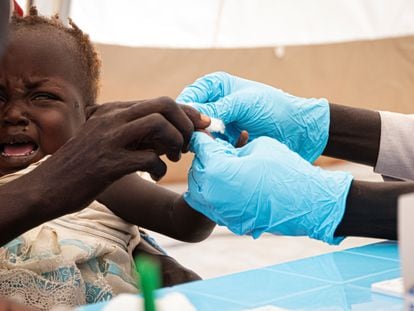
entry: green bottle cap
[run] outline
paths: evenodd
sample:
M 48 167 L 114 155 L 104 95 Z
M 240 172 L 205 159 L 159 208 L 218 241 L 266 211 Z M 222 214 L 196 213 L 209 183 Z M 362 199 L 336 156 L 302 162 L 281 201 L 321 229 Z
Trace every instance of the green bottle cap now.
M 154 259 L 148 256 L 140 255 L 135 258 L 136 269 L 140 277 L 140 287 L 142 290 L 144 301 L 144 311 L 156 311 L 155 300 L 155 296 L 154 291 L 160 287 L 160 267 L 158 262 Z

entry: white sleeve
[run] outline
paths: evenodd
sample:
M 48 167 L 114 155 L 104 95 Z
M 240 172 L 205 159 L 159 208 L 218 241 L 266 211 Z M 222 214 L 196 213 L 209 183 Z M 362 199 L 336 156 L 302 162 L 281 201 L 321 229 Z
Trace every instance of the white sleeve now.
M 381 132 L 379 153 L 377 163 L 374 171 L 377 173 L 395 178 L 407 180 L 414 180 L 414 115 L 408 115 L 390 112 L 380 112 L 381 120 Z

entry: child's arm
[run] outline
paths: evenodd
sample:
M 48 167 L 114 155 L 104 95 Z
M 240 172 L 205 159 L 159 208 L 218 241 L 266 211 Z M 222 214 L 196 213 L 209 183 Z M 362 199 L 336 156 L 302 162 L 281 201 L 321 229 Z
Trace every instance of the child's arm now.
M 138 225 L 144 228 L 161 233 L 176 239 L 188 242 L 197 242 L 203 240 L 209 236 L 216 224 L 206 217 L 193 209 L 184 201 L 182 197 L 176 193 L 143 179 L 136 174 L 131 174 L 126 176 L 114 183 L 103 192 L 97 199 L 104 204 L 119 216 L 127 221 Z
M 165 173 L 165 164 L 159 159 L 159 155 L 165 154 L 175 161 L 179 158 L 182 149 L 186 149 L 195 125 L 201 129 L 203 124 L 200 114 L 193 111 L 190 119 L 171 99 L 163 97 L 145 101 L 124 103 L 118 102 L 94 107 L 91 118 L 80 128 L 77 134 L 48 159 L 32 171 L 0 187 L 0 246 L 26 231 L 47 221 L 84 208 L 110 185 L 124 175 L 139 170 L 151 171 L 155 177 L 162 177 Z M 142 200 L 143 204 L 135 208 L 143 213 L 145 220 L 153 219 L 151 210 L 147 218 L 142 206 L 159 206 L 162 200 L 151 196 L 151 192 L 143 185 L 138 185 L 138 198 L 148 196 L 148 200 Z M 132 150 L 126 147 L 137 141 L 144 142 L 149 150 Z M 169 207 L 173 215 L 179 215 L 179 199 L 173 207 Z M 198 220 L 196 213 L 188 208 L 189 217 L 194 213 L 194 219 Z M 159 196 L 173 199 L 172 194 Z M 164 147 L 168 141 L 169 151 Z M 126 208 L 134 205 L 121 205 Z M 160 216 L 160 221 L 167 221 Z M 158 203 L 153 205 L 150 200 Z M 183 226 L 183 231 L 188 227 Z M 205 122 L 205 128 L 209 122 Z

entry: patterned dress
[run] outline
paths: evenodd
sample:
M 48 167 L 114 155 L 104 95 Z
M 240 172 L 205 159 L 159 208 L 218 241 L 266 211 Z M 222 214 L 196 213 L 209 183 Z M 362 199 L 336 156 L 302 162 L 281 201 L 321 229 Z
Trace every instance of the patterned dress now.
M 96 200 L 86 208 L 78 212 L 61 217 L 43 224 L 23 234 L 0 248 L 0 296 L 10 297 L 28 305 L 44 310 L 48 310 L 55 306 L 75 306 L 83 304 L 105 301 L 120 293 L 137 293 L 137 276 L 132 256 L 132 252 L 141 240 L 138 227 L 126 222 Z M 18 172 L 0 177 L 0 186 L 34 170 L 44 159 Z

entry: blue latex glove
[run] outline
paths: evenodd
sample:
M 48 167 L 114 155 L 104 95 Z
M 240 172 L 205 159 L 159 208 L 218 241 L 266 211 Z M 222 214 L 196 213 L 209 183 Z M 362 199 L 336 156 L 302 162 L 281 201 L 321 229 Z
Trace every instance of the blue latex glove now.
M 225 139 L 234 145 L 242 130 L 247 130 L 251 140 L 261 136 L 266 136 L 274 138 L 285 144 L 292 150 L 298 153 L 305 159 L 312 162 L 321 155 L 327 143 L 329 132 L 329 105 L 327 99 L 307 99 L 293 96 L 273 87 L 264 84 L 235 77 L 223 72 L 218 72 L 204 76 L 185 88 L 175 101 L 182 103 L 195 103 L 194 107 L 206 115 L 221 119 L 226 125 Z
M 348 173 L 336 171 L 327 171 L 312 165 L 283 144 L 269 137 L 260 137 L 243 147 L 237 149 L 225 141 L 214 139 L 203 133 L 195 132 L 190 143 L 191 149 L 195 155 L 189 174 L 189 189 L 183 196 L 188 204 L 220 225 L 226 226 L 233 232 L 239 235 L 247 234 L 257 238 L 264 232 L 293 236 L 304 235 L 333 244 L 339 243 L 343 238 L 339 237 L 334 238 L 334 233 L 343 216 L 348 192 L 352 181 L 352 176 Z

